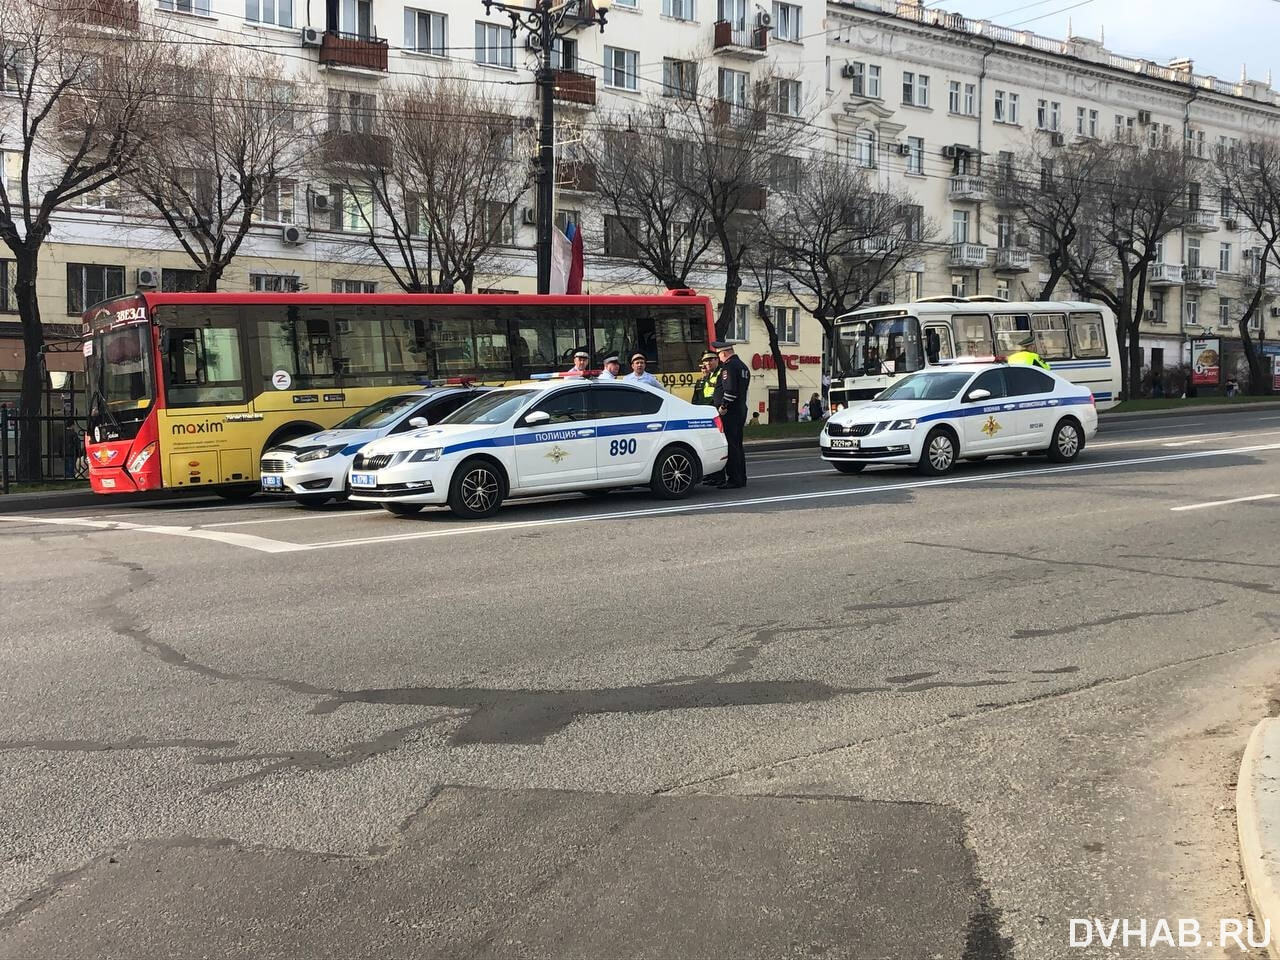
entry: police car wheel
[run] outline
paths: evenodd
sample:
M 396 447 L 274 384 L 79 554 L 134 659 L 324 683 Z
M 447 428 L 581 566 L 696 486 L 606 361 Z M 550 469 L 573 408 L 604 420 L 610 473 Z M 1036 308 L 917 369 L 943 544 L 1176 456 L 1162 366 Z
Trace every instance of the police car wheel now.
M 295 498 L 298 505 L 306 509 L 315 509 L 323 506 L 329 502 L 331 498 L 329 494 L 323 495 L 301 495 Z
M 410 516 L 415 515 L 423 509 L 423 505 L 414 503 L 383 502 L 381 505 L 384 510 L 396 516 Z
M 854 474 L 862 472 L 866 468 L 866 463 L 850 462 L 838 462 L 831 462 L 835 469 L 843 474 Z
M 935 428 L 926 438 L 917 469 L 921 474 L 935 476 L 944 474 L 950 471 L 956 461 L 956 451 L 955 440 L 952 434 L 941 428 Z
M 468 519 L 475 519 L 489 516 L 496 512 L 506 495 L 505 483 L 499 470 L 491 461 L 475 458 L 463 462 L 456 470 L 450 485 L 449 506 L 455 515 Z
M 690 452 L 683 447 L 672 447 L 662 452 L 655 463 L 650 486 L 655 495 L 665 499 L 678 499 L 687 496 L 692 490 L 697 482 L 698 469 Z
M 1068 462 L 1074 460 L 1078 455 L 1083 445 L 1081 432 L 1077 423 L 1071 419 L 1065 419 L 1060 421 L 1055 429 L 1048 453 L 1049 459 L 1054 462 Z

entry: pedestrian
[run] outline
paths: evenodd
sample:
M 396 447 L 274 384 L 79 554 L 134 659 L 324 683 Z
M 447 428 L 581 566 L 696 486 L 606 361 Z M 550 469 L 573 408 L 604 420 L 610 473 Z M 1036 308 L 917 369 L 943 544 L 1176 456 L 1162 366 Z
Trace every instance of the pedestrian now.
M 721 367 L 721 374 L 717 383 L 714 401 L 721 417 L 728 446 L 728 458 L 724 481 L 720 484 L 721 488 L 744 488 L 747 480 L 743 444 L 743 434 L 747 417 L 747 396 L 750 378 L 750 371 L 734 351 L 733 345 L 725 341 L 717 341 L 712 345 L 718 356 Z
M 1227 398 L 1233 398 L 1237 396 L 1239 392 L 1238 384 L 1236 378 L 1229 378 L 1226 384 L 1226 389 L 1225 393 Z
M 646 371 L 647 359 L 643 353 L 637 352 L 630 357 L 631 372 L 622 378 L 626 381 L 643 383 L 661 390 L 663 387 L 656 377 Z
M 720 377 L 719 360 L 715 352 L 705 351 L 700 358 L 700 368 L 704 375 L 696 381 L 693 389 L 692 402 L 696 405 L 713 405 L 716 384 Z
M 608 356 L 603 363 L 603 369 L 598 378 L 600 380 L 615 380 L 619 379 L 620 371 L 620 359 L 616 356 Z
M 813 393 L 808 404 L 808 412 L 810 421 L 817 421 L 822 419 L 823 403 L 818 393 Z
M 573 367 L 563 375 L 567 377 L 580 377 L 586 374 L 590 360 L 590 356 L 585 350 L 577 350 L 573 355 Z
M 761 425 L 760 414 L 757 410 L 751 414 L 751 418 L 747 425 L 750 427 L 758 427 Z

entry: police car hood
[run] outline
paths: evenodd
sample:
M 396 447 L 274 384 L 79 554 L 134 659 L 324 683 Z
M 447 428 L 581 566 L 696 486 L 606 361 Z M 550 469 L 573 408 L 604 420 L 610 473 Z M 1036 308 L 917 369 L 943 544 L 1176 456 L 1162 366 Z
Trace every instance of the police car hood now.
M 927 400 L 877 401 L 870 400 L 854 404 L 830 417 L 828 421 L 843 426 L 862 423 L 870 423 L 903 419 L 913 419 L 948 408 L 959 401 L 955 398 L 937 401 Z
M 437 447 L 447 447 L 462 443 L 510 434 L 510 426 L 506 424 L 442 424 L 382 438 L 367 445 L 364 450 L 364 454 L 388 453 Z
M 330 429 L 300 437 L 278 445 L 275 449 L 283 450 L 295 453 L 322 447 L 342 447 L 344 453 L 353 454 L 368 442 L 377 438 L 383 433 L 380 429 Z

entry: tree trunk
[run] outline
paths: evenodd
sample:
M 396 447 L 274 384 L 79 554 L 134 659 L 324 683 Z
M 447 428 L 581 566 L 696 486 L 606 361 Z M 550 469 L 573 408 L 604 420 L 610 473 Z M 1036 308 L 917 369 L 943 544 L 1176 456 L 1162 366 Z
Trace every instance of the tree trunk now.
M 203 269 L 201 273 L 200 284 L 200 292 L 216 292 L 223 272 L 224 266 L 210 261 Z
M 1268 358 L 1263 355 L 1260 348 L 1260 342 L 1254 343 L 1247 325 L 1254 311 L 1248 311 L 1239 321 L 1239 329 L 1244 353 L 1249 367 L 1250 377 L 1249 393 L 1255 395 L 1269 393 L 1269 382 Z
M 787 422 L 789 418 L 789 409 L 786 403 L 787 389 L 787 369 L 780 348 L 776 325 L 768 318 L 767 305 L 762 301 L 759 305 L 760 316 L 765 325 L 768 336 L 770 350 L 776 370 L 779 394 L 782 399 L 780 408 L 783 412 L 778 422 Z M 771 408 L 770 413 L 770 422 L 773 422 L 773 412 Z
M 1048 260 L 1049 270 L 1049 278 L 1044 285 L 1038 298 L 1041 301 L 1051 301 L 1057 286 L 1064 275 L 1063 260 L 1062 256 L 1050 256 Z
M 720 314 L 716 323 L 716 334 L 718 339 L 725 339 L 736 315 L 737 295 L 742 283 L 740 268 L 737 263 L 729 263 L 726 268 L 726 278 L 724 290 L 724 297 Z
M 18 414 L 21 419 L 18 426 L 17 475 L 20 480 L 36 481 L 40 479 L 41 431 L 37 417 L 42 413 L 41 402 L 47 378 L 44 365 L 44 338 L 37 293 L 37 282 L 39 246 L 15 249 L 16 284 L 15 292 L 23 335 L 25 359 L 21 383 Z

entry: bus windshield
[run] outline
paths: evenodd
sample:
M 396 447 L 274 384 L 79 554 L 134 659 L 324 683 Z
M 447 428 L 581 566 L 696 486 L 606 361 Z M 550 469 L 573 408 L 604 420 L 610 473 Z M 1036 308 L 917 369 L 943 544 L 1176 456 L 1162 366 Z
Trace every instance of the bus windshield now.
M 461 407 L 441 420 L 439 424 L 495 424 L 504 422 L 515 415 L 529 399 L 541 391 L 523 389 L 521 390 L 497 390 L 483 395 Z
M 891 376 L 918 371 L 924 367 L 918 318 L 908 316 L 897 316 L 855 321 L 840 325 L 833 343 L 832 375 L 835 379 L 864 376 Z
M 90 429 L 104 440 L 133 438 L 151 405 L 154 395 L 148 324 L 133 324 L 128 326 L 100 331 L 94 334 L 91 341 L 87 375 L 90 404 Z
M 389 424 L 423 401 L 424 397 L 416 395 L 398 395 L 385 398 L 361 410 L 336 424 L 335 429 L 377 429 Z

